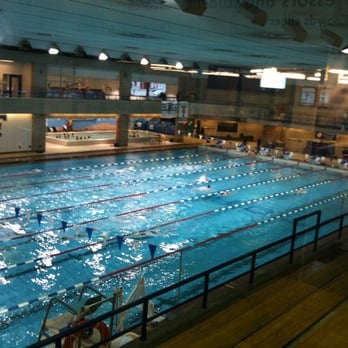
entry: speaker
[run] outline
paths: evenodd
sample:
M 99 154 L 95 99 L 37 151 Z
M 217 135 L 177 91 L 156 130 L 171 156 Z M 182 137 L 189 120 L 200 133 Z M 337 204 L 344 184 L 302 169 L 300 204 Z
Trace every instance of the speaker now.
M 266 12 L 250 3 L 246 1 L 244 1 L 244 2 L 240 4 L 240 11 L 243 16 L 249 19 L 252 23 L 260 26 L 264 26 L 266 23 L 268 19 L 268 15 Z
M 175 0 L 177 4 L 178 4 L 182 11 L 195 15 L 197 15 L 202 16 L 205 11 L 207 7 L 207 4 L 205 0 Z
M 303 42 L 306 40 L 307 36 L 308 35 L 306 31 L 297 20 L 293 19 L 289 19 L 284 23 L 283 27 L 286 32 L 290 35 L 292 39 L 296 41 Z

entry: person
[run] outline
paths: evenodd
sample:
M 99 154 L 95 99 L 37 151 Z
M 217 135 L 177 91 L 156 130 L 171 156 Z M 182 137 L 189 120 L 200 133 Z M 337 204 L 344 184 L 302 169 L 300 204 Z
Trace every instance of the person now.
M 260 150 L 262 141 L 261 137 L 260 135 L 257 139 L 256 150 L 256 154 L 258 154 Z
M 200 191 L 210 190 L 211 188 L 212 187 L 208 184 L 207 186 L 203 186 L 197 189 Z
M 305 188 L 301 188 L 296 191 L 296 195 L 301 195 L 307 193 L 307 190 Z

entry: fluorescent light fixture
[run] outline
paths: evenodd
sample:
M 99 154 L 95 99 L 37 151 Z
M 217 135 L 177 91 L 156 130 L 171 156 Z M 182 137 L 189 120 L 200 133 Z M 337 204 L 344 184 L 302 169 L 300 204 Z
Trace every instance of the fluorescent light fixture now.
M 344 75 L 344 74 L 348 74 L 348 70 L 340 69 L 332 68 L 331 70 L 330 68 L 328 72 L 330 73 Z
M 346 54 L 348 54 L 348 46 L 344 47 L 341 51 L 341 53 Z
M 50 47 L 49 48 L 48 53 L 51 55 L 57 55 L 60 51 L 60 50 L 57 44 L 56 43 L 52 43 Z
M 320 81 L 321 78 L 316 76 L 308 76 L 306 79 L 310 81 Z
M 144 66 L 149 65 L 150 63 L 149 59 L 147 57 L 143 56 L 140 61 L 140 64 Z
M 176 69 L 182 70 L 184 66 L 183 65 L 179 60 L 177 63 L 176 61 L 176 66 L 175 64 Z
M 175 65 L 157 64 L 156 65 L 155 63 L 150 65 L 150 68 L 155 71 L 159 71 L 174 72 L 178 73 L 179 72 L 194 74 L 199 72 L 199 69 L 195 68 L 183 69 L 177 69 Z
M 254 69 L 250 69 L 250 73 L 255 74 L 262 74 L 264 69 L 260 68 L 256 68 Z
M 98 56 L 98 58 L 100 61 L 104 61 L 108 60 L 109 56 L 108 55 L 105 51 L 101 51 Z
M 338 84 L 348 84 L 348 75 L 339 75 L 338 80 Z
M 250 79 L 261 79 L 261 74 L 245 74 L 244 77 Z
M 231 77 L 239 77 L 240 75 L 239 73 L 228 71 L 217 71 L 203 70 L 202 73 L 204 75 L 220 76 Z
M 304 80 L 306 77 L 306 75 L 301 73 L 282 72 L 281 73 L 285 78 L 290 79 Z

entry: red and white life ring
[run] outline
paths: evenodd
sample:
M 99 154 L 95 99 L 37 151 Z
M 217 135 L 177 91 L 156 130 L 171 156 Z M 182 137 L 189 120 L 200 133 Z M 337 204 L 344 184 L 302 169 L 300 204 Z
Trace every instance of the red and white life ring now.
M 75 348 L 79 347 L 84 348 L 98 343 L 106 339 L 110 336 L 110 331 L 108 326 L 102 321 L 96 324 L 69 336 L 65 337 L 63 348 Z M 99 346 L 102 347 L 109 348 L 112 342 L 108 342 L 103 346 Z M 81 324 L 87 321 L 85 319 L 77 324 Z M 78 345 L 80 341 L 80 346 Z

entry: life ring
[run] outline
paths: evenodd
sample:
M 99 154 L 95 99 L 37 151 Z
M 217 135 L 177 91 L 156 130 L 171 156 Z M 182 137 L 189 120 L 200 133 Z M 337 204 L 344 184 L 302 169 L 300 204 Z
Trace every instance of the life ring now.
M 79 347 L 84 348 L 98 343 L 107 339 L 110 335 L 110 330 L 108 326 L 102 321 L 96 324 L 86 328 L 74 334 L 70 335 L 65 338 L 63 348 L 75 348 Z M 108 342 L 104 345 L 100 346 L 101 347 L 109 348 L 112 342 Z M 88 320 L 82 320 L 77 324 L 80 325 Z M 80 341 L 80 346 L 79 344 Z

